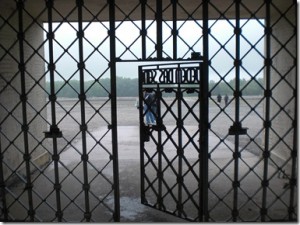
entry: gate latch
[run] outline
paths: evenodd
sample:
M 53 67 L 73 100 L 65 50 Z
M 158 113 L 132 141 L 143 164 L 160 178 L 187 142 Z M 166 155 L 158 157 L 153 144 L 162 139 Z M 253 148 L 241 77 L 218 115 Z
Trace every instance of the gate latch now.
M 248 128 L 243 128 L 240 122 L 235 122 L 229 129 L 229 135 L 246 135 L 247 133 Z
M 50 127 L 50 131 L 46 131 L 44 132 L 45 136 L 45 138 L 52 138 L 56 137 L 57 138 L 61 138 L 62 136 L 62 131 L 60 131 L 60 129 L 56 126 L 51 125 Z

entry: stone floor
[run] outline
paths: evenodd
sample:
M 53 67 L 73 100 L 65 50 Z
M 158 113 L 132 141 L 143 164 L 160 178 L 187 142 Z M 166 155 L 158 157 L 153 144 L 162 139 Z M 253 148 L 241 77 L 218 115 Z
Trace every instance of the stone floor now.
M 140 164 L 139 141 L 139 126 L 120 126 L 118 129 L 119 173 L 120 195 L 120 218 L 121 222 L 177 222 L 184 223 L 184 220 L 141 204 L 140 197 Z M 217 146 L 211 156 L 209 171 L 210 178 L 215 177 L 210 183 L 209 202 L 210 214 L 215 221 L 223 222 L 231 219 L 231 207 L 234 201 L 232 187 L 232 181 L 234 174 L 234 162 L 232 162 L 232 152 L 228 148 L 233 148 L 233 144 L 225 141 L 222 143 L 210 133 L 209 140 L 210 149 Z M 257 178 L 263 174 L 263 162 L 259 157 L 248 151 L 242 151 L 242 159 L 239 163 L 239 177 L 242 181 L 240 187 L 242 189 L 238 192 L 240 212 L 240 216 L 245 221 L 259 220 L 260 210 L 258 206 L 262 200 L 261 181 Z M 76 197 L 76 193 L 79 193 L 82 186 L 63 166 L 67 167 L 79 180 L 84 179 L 81 162 L 80 155 L 74 153 L 72 149 L 68 149 L 60 155 L 60 179 L 63 180 L 63 192 L 60 197 L 63 205 L 64 215 L 68 222 L 78 222 L 78 218 L 82 218 L 84 212 L 85 200 L 83 192 Z M 52 204 L 56 205 L 56 194 L 53 190 L 53 185 L 48 185 L 49 181 L 46 179 L 54 179 L 54 166 L 50 166 L 45 173 L 47 176 L 38 176 L 35 181 L 35 189 L 40 191 L 39 195 L 48 195 L 49 206 L 39 207 L 38 214 L 42 221 L 47 221 L 52 219 L 54 212 L 50 210 Z M 280 199 L 288 199 L 289 191 L 284 192 L 285 179 L 281 179 L 274 176 L 270 185 L 273 189 L 268 191 L 268 195 L 275 203 L 270 206 L 269 215 L 273 215 L 273 219 L 280 218 L 284 218 L 286 213 L 285 200 L 276 202 L 276 193 L 279 193 Z M 101 151 L 94 151 L 89 154 L 89 159 L 92 164 L 88 167 L 89 181 L 94 179 L 93 166 L 97 167 L 103 164 L 107 155 Z M 104 208 L 98 209 L 93 213 L 95 221 L 104 222 L 110 217 Z M 110 190 L 110 186 L 101 186 L 101 182 L 96 192 L 99 196 Z M 104 202 L 108 207 L 113 206 L 113 197 L 107 197 Z M 10 211 L 16 214 L 21 212 L 17 206 L 10 208 Z M 196 210 L 195 207 L 190 206 L 184 210 L 191 213 Z M 93 141 L 91 137 L 87 137 L 87 146 L 93 145 Z M 107 170 L 102 172 L 108 177 L 112 176 L 112 171 Z M 268 166 L 268 174 L 275 174 L 273 167 Z M 186 158 L 191 160 L 198 156 L 186 154 Z M 99 130 L 94 131 L 94 135 L 100 135 L 105 130 Z M 184 181 L 189 185 L 193 185 L 193 181 L 188 178 Z M 164 149 L 166 155 L 172 154 L 172 149 Z M 23 186 L 20 187 L 16 186 L 14 190 L 22 192 Z M 27 195 L 23 194 L 19 200 L 26 201 Z M 149 142 L 146 148 L 153 148 L 153 143 Z M 80 150 L 81 141 L 77 141 L 76 145 Z M 93 196 L 90 196 L 90 202 L 93 206 Z M 254 165 L 256 165 L 252 171 L 248 168 Z M 197 128 L 190 126 L 191 132 Z M 65 193 L 72 195 L 71 200 Z M 224 168 L 224 173 L 220 172 L 220 168 Z M 228 161 L 230 166 L 224 167 Z M 170 170 L 164 175 L 167 177 Z M 75 201 L 76 207 L 72 206 Z M 155 172 L 148 171 L 150 174 Z M 250 197 L 252 200 L 247 202 Z M 108 139 L 103 141 L 112 141 Z M 28 211 L 24 211 L 25 215 Z M 218 198 L 214 193 L 217 193 Z

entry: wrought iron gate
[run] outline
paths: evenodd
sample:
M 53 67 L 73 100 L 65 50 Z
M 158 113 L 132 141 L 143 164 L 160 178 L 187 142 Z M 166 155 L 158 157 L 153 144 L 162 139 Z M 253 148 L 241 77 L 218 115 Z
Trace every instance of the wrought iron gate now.
M 265 97 L 242 97 L 242 104 L 235 98 L 221 100 L 218 96 L 211 96 L 216 85 L 209 85 L 208 79 L 203 71 L 203 63 L 189 63 L 158 64 L 139 67 L 140 150 L 141 164 L 141 202 L 148 206 L 190 221 L 255 221 L 259 218 L 272 221 L 295 220 L 295 179 L 291 178 L 294 166 L 288 160 L 281 164 L 277 163 L 268 153 L 258 137 L 265 128 L 260 126 L 260 121 L 256 117 L 262 117 L 265 105 L 261 103 Z M 243 115 L 241 119 L 236 120 L 235 113 Z M 251 105 L 254 110 L 249 112 L 247 108 Z M 242 123 L 246 124 L 250 127 L 243 127 Z M 270 158 L 270 162 L 265 161 Z M 249 123 L 249 119 L 253 124 Z
M 192 62 L 188 63 L 181 63 L 139 66 L 139 95 L 140 129 L 141 181 L 141 203 L 185 219 L 202 221 L 206 199 L 207 179 L 208 127 L 207 115 L 208 83 L 201 71 L 202 63 L 198 62 Z
M 108 65 L 108 61 L 116 60 L 113 52 L 105 56 L 101 52 L 102 46 L 113 42 L 114 35 L 106 34 L 93 43 L 83 35 L 92 27 L 90 23 L 85 23 L 88 10 L 94 8 L 89 4 L 85 6 L 83 1 L 64 1 L 67 7 L 63 9 L 58 1 L 49 0 L 43 1 L 18 0 L 14 1 L 1 1 L 0 28 L 1 41 L 0 46 L 0 98 L 0 191 L 0 221 L 74 222 L 119 221 L 120 217 L 117 142 L 116 111 L 116 90 L 114 77 L 111 77 L 111 85 L 104 85 L 101 79 L 115 73 L 115 63 Z M 100 6 L 106 12 L 110 12 L 106 17 L 106 21 L 113 17 L 113 4 L 107 2 Z M 72 41 L 59 41 L 59 32 L 67 28 Z M 92 99 L 90 94 L 93 87 L 97 87 L 97 92 L 104 93 L 103 97 Z M 94 71 L 95 66 L 90 63 L 92 57 L 103 63 Z M 109 28 L 104 25 L 98 26 L 97 30 L 107 31 Z M 93 50 L 86 54 L 87 45 L 93 46 Z M 68 89 L 69 97 L 63 94 Z M 87 85 L 87 80 L 93 81 Z M 100 8 L 97 15 L 101 14 Z M 113 23 L 109 29 L 113 29 Z
M 149 74 L 150 82 L 141 87 L 140 94 L 145 90 L 154 91 L 158 100 L 158 112 L 155 126 L 141 126 L 142 141 L 140 149 L 146 149 L 141 170 L 144 175 L 143 202 L 154 207 L 186 219 L 201 221 L 268 221 L 277 220 L 294 221 L 298 215 L 297 187 L 298 145 L 297 6 L 297 0 L 170 0 L 59 0 L 0 0 L 0 221 L 118 221 L 120 217 L 118 166 L 117 109 L 117 81 L 116 66 L 118 62 L 164 61 L 188 60 L 191 53 L 201 51 L 203 55 L 202 73 L 191 72 L 194 78 L 186 81 L 169 79 L 170 72 L 166 72 L 160 83 L 150 84 L 155 74 Z M 100 100 L 91 98 L 93 88 L 104 94 Z M 59 37 L 62 30 L 64 36 L 71 34 L 71 39 L 64 43 Z M 255 96 L 247 96 L 254 86 L 259 90 Z M 71 92 L 73 99 L 64 99 L 66 88 Z M 194 76 L 199 75 L 200 84 L 185 84 L 196 81 Z M 229 101 L 224 105 L 225 93 L 229 95 Z M 220 102 L 216 97 L 219 91 L 223 98 Z M 92 32 L 98 38 L 92 39 L 88 37 Z M 109 84 L 105 83 L 101 78 L 110 78 Z M 123 34 L 130 30 L 130 38 Z M 220 32 L 220 27 L 226 28 L 226 32 Z

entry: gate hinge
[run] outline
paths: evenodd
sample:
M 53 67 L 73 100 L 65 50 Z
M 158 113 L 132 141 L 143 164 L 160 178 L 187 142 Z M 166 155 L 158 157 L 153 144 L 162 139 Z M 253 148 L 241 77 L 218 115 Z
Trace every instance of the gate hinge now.
M 45 136 L 45 138 L 60 138 L 62 137 L 62 133 L 59 128 L 55 125 L 51 125 L 50 127 L 50 131 L 46 131 L 44 132 Z
M 235 122 L 229 129 L 229 135 L 243 135 L 247 134 L 247 129 L 249 128 L 243 128 L 240 122 Z

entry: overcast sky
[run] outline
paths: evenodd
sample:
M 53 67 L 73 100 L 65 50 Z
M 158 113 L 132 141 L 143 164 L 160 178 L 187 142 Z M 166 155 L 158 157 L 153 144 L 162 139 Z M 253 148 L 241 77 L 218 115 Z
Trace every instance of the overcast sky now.
M 209 22 L 211 33 L 209 40 L 209 56 L 212 60 L 212 67 L 215 69 L 210 69 L 210 80 L 217 80 L 214 70 L 223 75 L 228 73 L 233 68 L 233 60 L 229 54 L 235 55 L 235 45 L 234 28 L 235 21 L 218 20 Z M 109 52 L 108 23 L 101 23 L 84 23 L 85 31 L 84 50 L 84 55 L 86 68 L 96 79 L 104 73 L 104 77 L 109 76 L 108 69 Z M 79 60 L 78 47 L 78 42 L 76 36 L 77 23 L 65 23 L 58 27 L 58 24 L 54 24 L 55 38 L 58 43 L 54 43 L 54 58 L 56 62 L 56 70 L 67 79 L 71 77 L 77 71 L 77 62 L 74 60 Z M 263 21 L 251 20 L 241 20 L 242 31 L 242 35 L 247 39 L 241 38 L 241 56 L 243 59 L 243 65 L 248 71 L 254 75 L 263 67 L 263 58 L 259 55 L 264 53 L 264 40 L 262 37 L 264 33 Z M 119 40 L 116 41 L 116 56 L 125 59 L 133 60 L 136 57 L 141 58 L 141 38 L 138 38 L 140 34 L 140 20 L 134 24 L 131 22 L 116 23 L 116 35 Z M 202 53 L 202 39 L 200 39 L 202 32 L 202 28 L 193 21 L 187 22 L 178 22 L 179 33 L 178 46 L 178 57 L 188 58 L 193 50 Z M 138 65 L 147 63 L 130 63 L 117 63 L 117 76 L 137 78 Z M 147 52 L 147 56 L 155 57 L 153 41 L 156 39 L 156 24 L 152 21 L 147 21 L 147 36 L 147 45 L 149 49 Z M 172 27 L 171 23 L 164 23 L 163 28 L 163 41 L 165 41 L 163 48 L 166 53 L 164 56 L 172 56 L 172 44 L 171 31 Z M 226 78 L 229 80 L 235 77 L 233 69 Z M 47 47 L 45 47 L 45 58 L 48 59 L 49 52 Z M 86 81 L 94 78 L 85 72 Z M 250 79 L 242 69 L 241 73 L 244 78 Z M 64 50 L 63 48 L 67 49 L 70 55 L 65 53 L 62 57 Z M 123 42 L 126 46 L 130 46 L 130 51 L 124 47 Z M 72 79 L 79 79 L 77 73 Z M 220 47 L 225 44 L 226 51 Z M 44 23 L 45 31 L 48 25 Z M 202 25 L 200 20 L 196 23 Z M 256 47 L 251 50 L 251 45 Z M 57 75 L 56 80 L 61 80 Z M 188 46 L 193 46 L 192 50 Z M 94 51 L 96 47 L 99 51 Z

